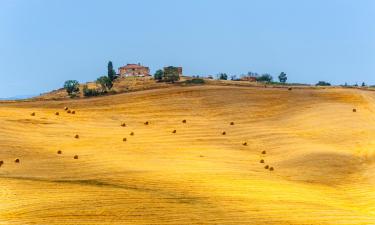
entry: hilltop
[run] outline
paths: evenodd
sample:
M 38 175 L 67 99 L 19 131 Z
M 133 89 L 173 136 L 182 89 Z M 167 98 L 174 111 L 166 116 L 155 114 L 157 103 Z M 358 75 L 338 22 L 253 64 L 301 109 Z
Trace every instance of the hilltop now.
M 292 224 L 296 225 L 319 224 L 375 224 L 375 159 L 373 138 L 375 134 L 375 93 L 355 89 L 323 88 L 266 88 L 217 85 L 189 86 L 184 87 L 164 84 L 168 86 L 155 89 L 105 96 L 97 98 L 68 99 L 57 101 L 40 101 L 0 103 L 0 159 L 5 162 L 0 168 L 0 223 L 33 224 L 235 224 Z M 74 110 L 76 114 L 66 113 L 64 106 Z M 264 169 L 266 165 L 272 166 L 275 170 Z M 20 158 L 20 163 L 13 163 L 16 158 Z

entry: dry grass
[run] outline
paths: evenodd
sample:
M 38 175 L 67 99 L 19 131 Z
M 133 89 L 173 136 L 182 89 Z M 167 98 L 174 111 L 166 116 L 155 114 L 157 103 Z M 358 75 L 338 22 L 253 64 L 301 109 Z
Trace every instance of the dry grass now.
M 290 92 L 284 88 L 261 88 L 200 86 L 195 87 L 163 89 L 81 100 L 0 103 L 0 157 L 5 163 L 0 170 L 0 224 L 180 224 L 254 224 L 277 225 L 371 225 L 375 224 L 375 151 L 375 113 L 375 93 L 351 89 L 303 89 L 295 88 Z M 54 112 L 60 110 L 67 106 L 79 112 L 74 116 L 55 116 Z M 132 131 L 137 133 L 125 144 L 120 140 Z M 144 126 L 144 120 L 152 120 L 152 126 Z M 119 127 L 120 121 L 127 121 L 128 127 Z M 12 163 L 16 157 L 22 159 L 21 164 Z M 82 135 L 80 140 L 72 138 L 75 133 Z M 61 149 L 65 154 L 57 155 L 55 149 Z M 170 134 L 173 129 L 179 130 L 179 135 Z M 358 110 L 355 117 L 351 111 L 354 107 Z M 34 111 L 38 114 L 35 118 L 28 115 Z M 239 146 L 246 139 L 248 147 Z M 235 121 L 236 126 L 230 126 L 229 121 Z M 184 119 L 189 120 L 187 124 L 180 123 Z M 223 130 L 227 132 L 226 136 L 220 135 Z M 267 164 L 259 163 L 262 158 Z M 268 171 L 263 168 L 269 163 Z M 76 154 L 80 159 L 73 160 Z M 260 154 L 265 149 L 267 154 Z

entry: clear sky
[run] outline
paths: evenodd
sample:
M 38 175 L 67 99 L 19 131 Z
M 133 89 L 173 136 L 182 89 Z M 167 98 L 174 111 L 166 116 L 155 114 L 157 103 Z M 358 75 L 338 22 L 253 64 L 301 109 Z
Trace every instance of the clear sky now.
M 275 77 L 282 71 L 287 72 L 290 82 L 315 83 L 320 80 L 330 81 L 335 84 L 364 82 L 375 85 L 375 1 L 371 0 L 206 0 L 95 0 L 0 0 L 0 76 L 1 80 L 0 97 L 5 97 L 28 94 L 37 94 L 61 87 L 66 79 L 76 79 L 81 82 L 93 80 L 106 73 L 107 60 L 112 60 L 116 68 L 127 63 L 141 63 L 150 67 L 152 72 L 166 65 L 183 66 L 185 75 L 214 75 L 220 72 L 237 75 L 251 71 L 261 73 L 269 73 Z

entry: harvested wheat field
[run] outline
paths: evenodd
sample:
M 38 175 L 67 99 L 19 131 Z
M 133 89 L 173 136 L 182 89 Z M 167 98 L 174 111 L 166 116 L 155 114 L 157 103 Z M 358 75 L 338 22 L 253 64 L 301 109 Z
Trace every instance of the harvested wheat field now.
M 375 92 L 334 88 L 325 89 L 268 88 L 217 86 L 198 86 L 194 87 L 175 87 L 102 97 L 76 100 L 0 103 L 0 159 L 3 163 L 0 168 L 0 224 L 267 224 L 282 225 L 333 224 L 375 224 Z M 65 112 L 64 107 L 76 110 L 74 115 Z

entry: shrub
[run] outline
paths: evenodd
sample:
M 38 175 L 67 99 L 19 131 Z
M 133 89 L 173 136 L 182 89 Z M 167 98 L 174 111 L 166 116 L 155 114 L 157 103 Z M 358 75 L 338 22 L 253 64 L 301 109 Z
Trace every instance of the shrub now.
M 93 96 L 97 96 L 100 95 L 99 91 L 96 89 L 91 89 L 87 87 L 89 86 L 85 85 L 83 87 L 83 95 L 87 97 Z
M 204 79 L 200 78 L 194 78 L 190 80 L 187 80 L 186 83 L 188 84 L 204 84 L 205 83 Z

